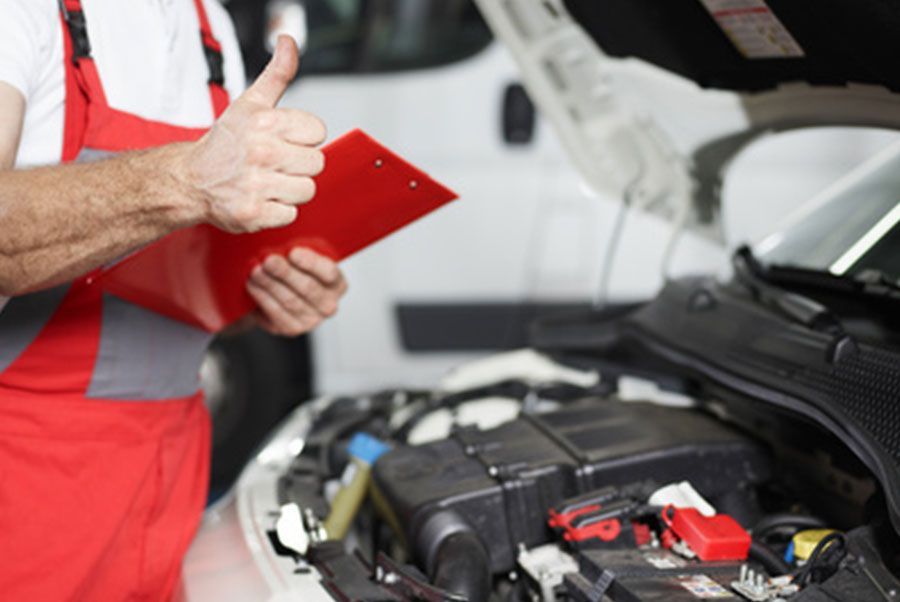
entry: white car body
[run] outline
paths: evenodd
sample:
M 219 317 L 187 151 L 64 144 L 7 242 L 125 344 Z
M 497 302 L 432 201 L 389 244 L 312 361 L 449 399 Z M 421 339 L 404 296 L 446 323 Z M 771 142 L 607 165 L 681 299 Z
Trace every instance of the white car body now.
M 398 303 L 590 303 L 596 300 L 609 241 L 621 206 L 613 186 L 599 189 L 576 169 L 551 123 L 539 114 L 534 140 L 526 145 L 508 145 L 501 137 L 502 99 L 506 86 L 522 79 L 507 49 L 496 41 L 474 56 L 450 65 L 400 73 L 335 75 L 302 77 L 289 91 L 282 103 L 314 112 L 328 124 L 332 137 L 358 126 L 457 191 L 460 199 L 344 262 L 343 267 L 351 286 L 338 314 L 314 334 L 314 366 L 318 390 L 335 393 L 395 386 L 427 386 L 453 366 L 478 355 L 467 351 L 416 352 L 404 347 L 396 310 Z M 888 143 L 895 135 L 876 131 L 787 134 L 779 144 L 768 145 L 764 154 L 749 153 L 735 171 L 740 184 L 728 189 L 730 211 L 724 215 L 726 239 L 731 245 L 765 235 L 773 220 Z M 685 153 L 713 133 L 746 128 L 747 117 L 737 94 L 700 91 L 694 84 L 636 60 L 609 61 L 611 87 L 639 117 L 641 123 L 661 123 L 679 153 Z M 663 259 L 673 226 L 659 215 L 630 211 L 616 255 L 622 260 L 612 272 L 608 295 L 614 301 L 630 301 L 651 297 L 663 282 Z M 724 245 L 690 233 L 680 241 L 672 272 L 715 270 L 727 256 Z

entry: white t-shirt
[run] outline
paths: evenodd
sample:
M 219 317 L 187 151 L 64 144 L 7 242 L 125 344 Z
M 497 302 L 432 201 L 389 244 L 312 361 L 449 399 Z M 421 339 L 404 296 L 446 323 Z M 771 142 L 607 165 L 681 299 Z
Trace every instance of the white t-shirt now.
M 114 108 L 149 119 L 187 127 L 206 127 L 212 123 L 213 117 L 207 82 L 209 75 L 200 39 L 199 26 L 193 0 L 82 0 L 92 52 L 109 104 Z M 61 158 L 64 117 L 65 83 L 63 33 L 57 0 L 0 0 L 0 79 L 21 91 L 26 100 L 25 122 L 16 161 L 17 168 L 57 163 Z M 217 0 L 204 0 L 213 32 L 223 46 L 225 86 L 233 100 L 243 90 L 245 82 L 242 62 L 234 28 L 227 13 Z

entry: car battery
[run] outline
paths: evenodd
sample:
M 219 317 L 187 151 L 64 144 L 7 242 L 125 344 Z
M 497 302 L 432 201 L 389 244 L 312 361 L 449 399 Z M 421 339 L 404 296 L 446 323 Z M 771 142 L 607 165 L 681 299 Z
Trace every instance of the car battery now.
M 565 591 L 573 602 L 593 602 L 599 600 L 609 600 L 613 602 L 695 602 L 699 599 L 730 600 L 741 600 L 732 590 L 729 584 L 740 576 L 741 563 L 731 562 L 706 562 L 685 559 L 667 550 L 648 548 L 628 550 L 586 550 L 578 554 L 578 572 L 567 574 L 564 583 Z

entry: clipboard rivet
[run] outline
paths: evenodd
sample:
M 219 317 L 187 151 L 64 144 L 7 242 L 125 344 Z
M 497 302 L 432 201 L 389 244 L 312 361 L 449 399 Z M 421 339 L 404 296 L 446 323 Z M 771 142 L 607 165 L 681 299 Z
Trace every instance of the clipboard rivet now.
M 411 189 L 415 189 L 417 188 L 419 184 L 418 181 L 414 180 L 411 180 L 409 183 L 409 188 Z
M 383 165 L 383 160 L 379 158 L 374 161 L 374 164 L 375 168 L 381 168 Z

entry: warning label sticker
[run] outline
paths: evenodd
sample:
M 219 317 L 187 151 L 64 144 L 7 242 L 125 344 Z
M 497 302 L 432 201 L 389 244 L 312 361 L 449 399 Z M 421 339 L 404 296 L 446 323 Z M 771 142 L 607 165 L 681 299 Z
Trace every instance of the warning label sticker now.
M 660 551 L 655 553 L 648 553 L 644 555 L 645 560 L 656 568 L 659 569 L 671 569 L 684 567 L 688 564 L 685 560 L 666 551 Z
M 784 25 L 772 11 L 764 0 L 700 0 L 735 46 L 744 57 L 750 59 L 793 58 L 805 56 L 805 52 Z
M 696 598 L 703 599 L 721 599 L 736 598 L 731 592 L 721 585 L 705 575 L 679 576 L 678 581 L 680 585 L 693 594 Z

